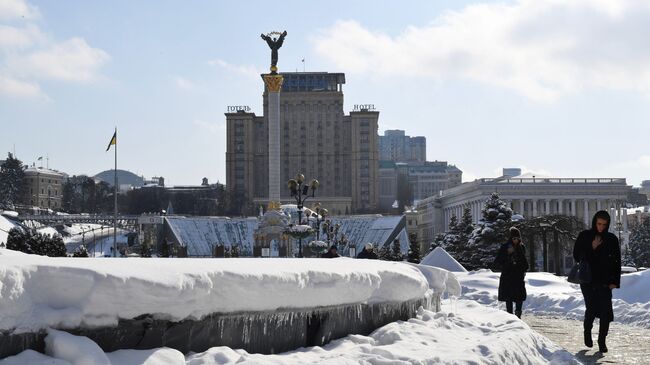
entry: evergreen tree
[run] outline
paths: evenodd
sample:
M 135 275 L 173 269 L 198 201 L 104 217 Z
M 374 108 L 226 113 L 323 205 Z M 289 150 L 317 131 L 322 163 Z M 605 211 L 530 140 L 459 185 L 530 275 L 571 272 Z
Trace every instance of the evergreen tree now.
M 240 253 L 240 249 L 238 245 L 233 245 L 231 248 L 231 256 L 232 258 L 236 258 L 239 257 Z
M 401 245 L 399 239 L 395 239 L 392 244 L 390 254 L 390 260 L 393 261 L 403 261 L 403 256 L 401 252 Z
M 31 239 L 32 241 L 31 245 L 33 249 L 35 254 L 52 257 L 66 257 L 67 253 L 66 248 L 61 236 L 57 234 L 52 235 L 46 234 L 42 234 L 37 232 L 33 235 Z
M 418 264 L 421 260 L 419 243 L 417 241 L 417 234 L 413 233 L 409 235 L 409 239 L 410 243 L 409 248 L 407 260 L 409 262 Z
M 22 162 L 9 153 L 7 159 L 0 167 L 0 205 L 3 205 L 9 208 L 13 208 L 17 204 L 22 204 L 27 188 L 27 184 L 24 169 Z
M 506 241 L 508 237 L 508 230 L 511 225 L 512 210 L 507 205 L 504 201 L 500 199 L 498 193 L 492 193 L 490 197 L 486 200 L 484 209 L 482 211 L 482 218 L 472 233 L 468 241 L 468 248 L 472 252 L 468 252 L 469 258 L 468 262 L 460 262 L 469 269 L 488 268 L 492 263 L 500 245 Z
M 26 253 L 30 254 L 34 253 L 28 241 L 27 232 L 20 228 L 13 228 L 9 231 L 5 248 Z
M 89 257 L 86 247 L 83 245 L 81 245 L 74 251 L 73 256 L 74 257 Z
M 470 208 L 465 208 L 460 221 L 454 216 L 451 217 L 449 225 L 449 231 L 436 237 L 436 245 L 441 247 L 446 251 L 460 263 L 464 266 L 471 266 L 471 260 L 472 252 L 467 245 L 474 228 L 473 219 Z M 436 248 L 432 245 L 431 249 Z
M 634 226 L 631 231 L 629 239 L 629 253 L 631 260 L 635 265 L 637 267 L 646 267 L 650 266 L 650 218 L 646 218 L 641 223 Z
M 60 235 L 56 234 L 52 236 L 43 234 L 29 230 L 25 231 L 14 227 L 9 234 L 7 242 L 7 248 L 27 253 L 53 257 L 66 257 L 66 249 L 63 241 Z
M 380 249 L 378 253 L 378 258 L 381 260 L 392 261 L 391 258 L 390 245 L 389 243 L 385 243 Z

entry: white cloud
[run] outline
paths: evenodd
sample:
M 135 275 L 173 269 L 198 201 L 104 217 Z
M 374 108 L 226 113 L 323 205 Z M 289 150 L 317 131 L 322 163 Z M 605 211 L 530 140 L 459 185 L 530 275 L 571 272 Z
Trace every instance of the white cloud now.
M 4 50 L 7 51 L 13 49 L 24 49 L 32 46 L 36 43 L 45 41 L 45 37 L 41 32 L 39 28 L 33 25 L 28 25 L 23 28 L 3 25 L 0 24 L 0 53 Z
M 90 82 L 98 79 L 98 69 L 110 58 L 106 52 L 100 49 L 90 47 L 84 39 L 76 37 L 63 42 L 51 44 L 46 48 L 24 55 L 14 56 L 9 58 L 8 63 L 10 68 L 21 74 L 63 81 L 82 82 Z
M 251 77 L 256 79 L 260 77 L 260 73 L 261 74 L 265 72 L 253 66 L 249 65 L 236 65 L 232 64 L 220 59 L 216 59 L 208 61 L 208 65 L 216 67 L 222 68 L 230 72 L 238 73 L 246 76 Z
M 562 1 L 558 0 L 520 0 L 512 4 L 477 4 L 468 6 L 459 11 L 447 11 L 426 26 L 410 26 L 397 36 L 391 36 L 370 30 L 355 21 L 340 21 L 312 39 L 316 52 L 329 59 L 342 69 L 351 72 L 432 78 L 436 79 L 453 78 L 469 79 L 514 90 L 533 100 L 550 101 L 567 94 L 576 93 L 584 89 L 600 89 L 631 90 L 646 94 L 650 93 L 650 50 L 647 46 L 647 35 L 650 31 L 650 3 L 633 1 L 586 0 Z
M 23 0 L 0 0 L 0 20 L 7 20 L 24 18 L 27 19 L 35 18 L 39 16 L 39 13 L 37 8 L 29 4 Z
M 173 80 L 175 84 L 178 88 L 186 91 L 190 91 L 195 89 L 195 87 L 194 83 L 187 79 L 183 77 L 179 76 L 175 76 L 174 75 Z
M 0 0 L 0 19 L 7 19 L 11 24 L 0 24 L 0 73 L 1 91 L 4 96 L 27 98 L 31 97 L 47 99 L 39 83 L 44 80 L 52 80 L 64 82 L 89 83 L 102 79 L 99 73 L 100 68 L 111 58 L 104 50 L 90 46 L 82 37 L 75 37 L 62 41 L 57 41 L 53 35 L 42 32 L 36 21 L 40 16 L 37 8 L 21 0 Z
M 42 92 L 38 84 L 34 83 L 17 80 L 0 74 L 0 93 L 10 97 L 27 98 L 42 98 L 46 99 L 46 97 Z

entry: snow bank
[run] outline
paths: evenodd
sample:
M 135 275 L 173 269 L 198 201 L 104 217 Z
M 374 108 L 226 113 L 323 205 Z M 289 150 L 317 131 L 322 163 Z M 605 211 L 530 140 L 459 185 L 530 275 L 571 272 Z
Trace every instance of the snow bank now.
M 585 310 L 584 302 L 579 285 L 568 283 L 565 277 L 560 277 L 549 273 L 529 272 L 526 276 L 527 299 L 524 303 L 524 311 L 530 311 L 542 314 L 562 315 L 574 319 L 583 319 Z M 615 321 L 643 327 L 650 328 L 650 271 L 621 275 L 621 288 L 613 290 L 613 304 Z M 497 301 L 499 274 L 486 269 L 464 273 L 455 273 L 462 287 L 463 297 L 493 307 L 499 307 L 501 303 Z
M 460 365 L 497 364 L 546 364 L 550 363 L 579 364 L 571 354 L 546 338 L 533 331 L 523 322 L 505 312 L 482 306 L 473 301 L 461 300 L 452 304 L 443 305 L 443 311 L 436 313 L 420 309 L 416 318 L 391 323 L 378 329 L 368 336 L 352 335 L 333 341 L 322 347 L 310 347 L 273 355 L 251 354 L 243 350 L 224 347 L 214 347 L 202 353 L 190 354 L 184 358 L 177 351 L 164 348 L 151 350 L 122 350 L 107 354 L 112 364 L 129 365 L 133 364 L 160 365 L 186 364 L 191 365 L 277 364 L 290 365 L 317 364 L 396 364 L 456 364 Z M 85 343 L 90 339 L 71 336 L 74 340 Z M 26 351 L 18 356 L 32 355 L 33 351 Z M 79 352 L 78 358 L 86 355 Z M 77 359 L 70 359 L 76 364 Z
M 176 350 L 168 348 L 156 348 L 158 349 L 146 350 L 120 350 L 109 353 L 107 355 L 113 365 L 186 365 L 185 357 L 182 353 Z
M 8 357 L 4 359 L 0 360 L 0 365 L 27 365 L 25 364 L 34 365 L 72 365 L 69 361 L 58 359 L 48 356 L 44 355 L 33 350 L 26 350 L 19 354 L 14 356 Z
M 16 329 L 26 331 L 47 327 L 70 328 L 81 326 L 115 325 L 120 318 L 128 319 L 147 314 L 174 321 L 190 318 L 199 319 L 208 314 L 247 311 L 268 311 L 283 308 L 309 308 L 323 306 L 364 303 L 400 302 L 424 297 L 431 286 L 441 286 L 445 284 L 430 284 L 420 270 L 408 264 L 375 260 L 333 259 L 262 259 L 258 258 L 218 259 L 140 258 L 118 259 L 49 258 L 0 249 L 0 330 Z
M 447 270 L 436 267 L 419 264 L 411 264 L 419 269 L 429 282 L 431 290 L 432 288 L 435 293 L 446 293 L 451 296 L 461 296 L 461 286 L 455 275 Z
M 571 354 L 549 340 L 533 331 L 523 322 L 511 315 L 492 309 L 483 307 L 474 302 L 461 301 L 456 304 L 456 313 L 449 312 L 449 308 L 443 308 L 443 312 L 435 313 L 422 309 L 417 317 L 405 322 L 394 322 L 379 329 L 368 336 L 353 335 L 334 341 L 322 347 L 314 347 L 273 355 L 250 354 L 241 350 L 235 350 L 225 347 L 215 347 L 203 353 L 187 356 L 187 365 L 231 365 L 243 363 L 296 365 L 301 364 L 453 364 L 545 364 L 552 363 L 578 364 Z
M 437 267 L 450 271 L 455 272 L 467 272 L 467 270 L 456 260 L 450 255 L 441 247 L 437 247 L 427 255 L 421 260 L 420 264 L 425 265 Z
M 5 244 L 6 244 L 9 231 L 16 226 L 15 225 L 15 224 L 1 215 L 0 216 L 0 244 L 4 243 Z
M 48 333 L 45 339 L 45 352 L 52 357 L 65 360 L 74 365 L 111 365 L 111 362 L 101 348 L 94 342 L 87 337 L 79 336 L 75 336 L 66 332 L 48 329 Z

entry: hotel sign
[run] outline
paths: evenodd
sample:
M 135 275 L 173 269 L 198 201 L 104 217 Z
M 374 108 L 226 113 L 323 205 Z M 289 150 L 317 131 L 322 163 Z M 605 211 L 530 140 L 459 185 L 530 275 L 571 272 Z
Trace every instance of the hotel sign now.
M 357 112 L 360 111 L 374 111 L 376 110 L 374 104 L 354 104 L 353 111 Z
M 245 105 L 234 105 L 232 106 L 227 106 L 227 111 L 228 113 L 243 112 L 250 112 L 251 108 L 249 106 Z

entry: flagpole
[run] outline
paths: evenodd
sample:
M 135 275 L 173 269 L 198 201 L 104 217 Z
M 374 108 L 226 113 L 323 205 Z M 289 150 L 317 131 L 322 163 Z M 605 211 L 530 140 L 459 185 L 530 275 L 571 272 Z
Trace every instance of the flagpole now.
M 113 253 L 113 257 L 116 257 L 117 246 L 116 244 L 117 214 L 117 198 L 118 188 L 117 183 L 118 185 L 117 172 L 117 136 L 116 138 L 117 129 L 115 126 L 115 143 L 114 147 L 115 152 L 115 156 L 114 183 L 114 227 Z

